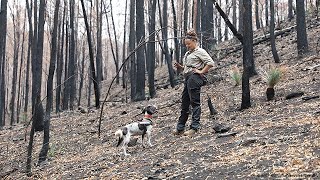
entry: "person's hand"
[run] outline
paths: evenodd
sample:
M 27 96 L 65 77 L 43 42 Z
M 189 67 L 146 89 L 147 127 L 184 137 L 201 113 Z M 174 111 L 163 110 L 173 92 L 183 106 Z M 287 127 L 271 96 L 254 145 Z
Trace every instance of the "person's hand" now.
M 178 70 L 184 69 L 182 68 L 184 67 L 180 64 L 176 62 L 175 64 L 174 62 L 174 67 Z
M 191 69 L 193 70 L 193 73 L 201 75 L 204 73 L 202 71 L 195 68 Z

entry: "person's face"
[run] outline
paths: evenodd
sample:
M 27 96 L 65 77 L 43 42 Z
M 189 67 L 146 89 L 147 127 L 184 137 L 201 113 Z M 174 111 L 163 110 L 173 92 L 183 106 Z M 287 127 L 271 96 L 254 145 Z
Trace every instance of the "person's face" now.
M 195 49 L 197 44 L 198 43 L 194 40 L 190 39 L 185 39 L 185 41 L 184 41 L 187 48 L 187 49 L 191 51 Z

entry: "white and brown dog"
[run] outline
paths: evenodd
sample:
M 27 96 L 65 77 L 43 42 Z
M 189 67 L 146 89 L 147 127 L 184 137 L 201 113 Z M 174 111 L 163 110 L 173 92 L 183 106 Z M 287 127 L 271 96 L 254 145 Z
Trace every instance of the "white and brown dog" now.
M 152 115 L 157 112 L 157 107 L 152 105 L 150 105 L 143 109 L 144 116 L 142 121 L 138 122 L 131 123 L 123 127 L 115 132 L 115 136 L 118 138 L 118 142 L 117 147 L 123 142 L 122 146 L 124 153 L 124 155 L 131 155 L 126 153 L 126 150 L 131 137 L 132 136 L 142 135 L 142 146 L 145 147 L 144 144 L 144 136 L 147 135 L 148 141 L 148 143 L 150 147 L 152 146 L 151 141 L 151 132 L 153 123 L 152 119 Z

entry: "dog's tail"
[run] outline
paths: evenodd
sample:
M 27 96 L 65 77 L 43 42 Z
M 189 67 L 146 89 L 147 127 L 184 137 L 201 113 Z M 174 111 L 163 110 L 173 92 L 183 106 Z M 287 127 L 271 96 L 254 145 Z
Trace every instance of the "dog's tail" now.
M 118 137 L 118 142 L 117 147 L 120 145 L 123 140 L 123 133 L 121 129 L 120 129 L 115 132 L 115 136 Z

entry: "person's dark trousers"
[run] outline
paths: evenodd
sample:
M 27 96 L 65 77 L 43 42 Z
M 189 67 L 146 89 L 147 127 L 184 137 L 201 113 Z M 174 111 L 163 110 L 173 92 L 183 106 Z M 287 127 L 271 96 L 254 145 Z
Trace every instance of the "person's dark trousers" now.
M 195 130 L 197 131 L 200 127 L 200 117 L 201 113 L 200 100 L 200 95 L 201 87 L 204 83 L 204 81 L 202 77 L 198 74 L 191 74 L 185 78 L 184 85 L 184 89 L 182 93 L 182 98 L 181 113 L 178 122 L 177 127 L 177 131 L 182 131 L 185 129 L 185 125 L 187 121 L 189 114 L 189 107 L 191 104 L 192 110 L 192 122 L 190 126 L 190 128 Z

